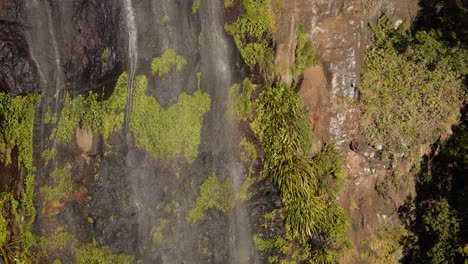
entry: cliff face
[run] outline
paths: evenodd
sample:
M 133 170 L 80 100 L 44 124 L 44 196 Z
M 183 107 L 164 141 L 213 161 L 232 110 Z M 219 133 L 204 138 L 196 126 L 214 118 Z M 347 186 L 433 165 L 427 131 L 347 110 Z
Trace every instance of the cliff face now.
M 224 32 L 225 14 L 222 1 L 200 1 L 197 9 L 192 1 L 181 0 L 115 1 L 90 0 L 70 1 L 36 0 L 2 0 L 0 4 L 0 90 L 18 95 L 41 93 L 34 126 L 34 160 L 36 179 L 34 202 L 37 213 L 33 230 L 48 250 L 47 263 L 59 259 L 66 263 L 75 262 L 77 251 L 90 244 L 99 249 L 109 245 L 111 252 L 133 256 L 144 263 L 262 263 L 253 245 L 252 236 L 264 213 L 282 205 L 270 185 L 262 182 L 249 202 L 238 197 L 250 168 L 258 167 L 261 157 L 249 164 L 241 160 L 240 138 L 246 135 L 248 128 L 226 117 L 229 88 L 243 79 L 244 69 L 230 37 Z M 392 173 L 391 165 L 378 163 L 375 158 L 378 146 L 368 146 L 356 129 L 359 110 L 349 103 L 358 97 L 357 88 L 365 51 L 370 41 L 368 25 L 384 12 L 399 19 L 412 21 L 417 12 L 417 1 L 324 1 L 285 0 L 284 22 L 278 27 L 276 63 L 282 67 L 291 66 L 293 58 L 298 24 L 304 26 L 320 60 L 320 65 L 306 69 L 299 92 L 315 130 L 314 137 L 324 143 L 334 142 L 341 148 L 349 174 L 349 184 L 339 200 L 351 217 L 354 242 L 362 241 L 382 224 L 397 223 L 396 208 L 414 188 L 411 180 L 405 179 L 389 189 L 385 198 L 375 192 L 376 183 Z M 72 130 L 62 138 L 60 125 L 75 118 L 66 112 L 67 107 L 78 105 L 75 111 L 100 109 L 106 110 L 119 86 L 124 94 L 124 106 L 112 112 L 117 124 L 108 137 L 99 129 L 88 129 L 83 121 L 71 124 Z M 163 123 L 175 138 L 166 139 L 175 146 L 164 147 L 159 134 L 147 135 L 147 145 L 133 133 L 136 126 L 131 121 L 134 114 L 146 116 L 138 125 L 144 128 Z M 167 75 L 152 74 L 152 60 L 171 49 L 185 60 L 180 70 L 171 64 Z M 1 181 L 12 188 L 23 181 L 20 169 L 6 165 L 0 172 L 18 177 L 2 177 Z M 195 97 L 197 92 L 208 97 L 209 110 L 195 104 L 185 108 L 184 101 Z M 136 87 L 145 88 L 144 94 L 157 100 L 137 101 Z M 180 109 L 187 116 L 183 125 L 178 125 L 179 114 L 170 114 Z M 93 92 L 96 100 L 78 104 L 80 96 L 87 97 Z M 189 218 L 193 208 L 201 208 L 201 218 Z M 143 106 L 143 113 L 135 113 L 138 106 Z M 285 75 L 282 79 L 289 83 L 292 77 Z M 207 181 L 211 176 L 216 176 L 217 181 Z M 195 143 L 188 140 L 194 135 Z M 184 135 L 180 130 L 192 132 Z M 200 110 L 201 115 L 191 115 Z
M 366 50 L 371 44 L 370 23 L 375 23 L 382 14 L 392 17 L 398 23 L 405 21 L 410 24 L 418 14 L 418 1 L 306 1 L 296 0 L 285 2 L 284 19 L 292 22 L 280 24 L 277 42 L 276 63 L 285 68 L 293 64 L 298 25 L 303 25 L 307 31 L 307 36 L 314 44 L 315 51 L 320 60 L 318 65 L 306 69 L 299 92 L 303 99 L 306 110 L 314 127 L 314 138 L 324 143 L 334 143 L 340 147 L 349 175 L 347 186 L 340 196 L 340 203 L 346 208 L 351 219 L 351 236 L 359 249 L 366 249 L 370 238 L 384 228 L 398 228 L 400 224 L 397 211 L 407 196 L 414 193 L 414 183 L 410 176 L 400 176 L 407 175 L 412 165 L 412 160 L 405 161 L 397 173 L 391 163 L 381 161 L 378 156 L 379 146 L 369 146 L 358 130 L 360 111 L 353 102 L 359 98 L 358 88 L 360 81 L 360 76 Z M 376 187 L 383 182 L 395 179 L 395 173 L 399 177 L 396 183 L 385 185 L 385 194 L 379 193 Z M 421 156 L 428 151 L 428 146 L 421 146 Z M 290 81 L 290 76 L 282 75 L 283 80 Z

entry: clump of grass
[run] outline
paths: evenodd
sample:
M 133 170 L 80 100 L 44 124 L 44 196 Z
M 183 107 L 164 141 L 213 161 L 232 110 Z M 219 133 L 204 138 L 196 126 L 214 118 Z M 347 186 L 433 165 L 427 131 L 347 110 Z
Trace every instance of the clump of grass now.
M 332 146 L 324 146 L 312 160 L 308 155 L 312 143 L 311 130 L 308 119 L 304 112 L 302 102 L 299 96 L 283 83 L 277 83 L 262 92 L 257 102 L 257 117 L 251 124 L 253 131 L 258 135 L 265 153 L 264 169 L 268 174 L 280 196 L 286 210 L 283 221 L 287 234 L 284 238 L 290 247 L 297 247 L 296 252 L 301 252 L 309 256 L 306 249 L 310 247 L 307 242 L 315 235 L 321 238 L 320 246 L 310 253 L 311 258 L 317 260 L 328 257 L 333 255 L 329 248 L 339 246 L 336 241 L 341 241 L 345 236 L 348 226 L 348 220 L 343 210 L 336 202 L 336 194 L 344 182 L 345 174 L 338 154 Z
M 249 115 L 252 111 L 252 106 L 251 97 L 257 85 L 253 84 L 249 78 L 245 78 L 242 83 L 242 88 L 239 84 L 235 84 L 230 87 L 228 98 L 228 103 L 226 111 L 226 117 L 236 117 L 240 120 L 246 120 Z
M 170 72 L 172 67 L 175 66 L 177 71 L 181 71 L 183 67 L 187 62 L 185 58 L 183 56 L 177 55 L 176 51 L 173 49 L 166 49 L 161 56 L 157 57 L 156 57 L 152 60 L 151 67 L 152 73 L 153 75 L 158 74 L 159 78 L 169 73 Z
M 230 179 L 226 179 L 224 182 L 220 182 L 216 176 L 212 176 L 205 180 L 200 187 L 200 195 L 197 199 L 195 203 L 195 207 L 190 210 L 186 219 L 190 224 L 194 224 L 201 220 L 203 220 L 205 216 L 205 211 L 211 208 L 216 209 L 222 212 L 226 212 L 233 208 L 235 204 L 235 194 L 234 190 L 233 183 Z
M 210 100 L 209 95 L 198 90 L 192 95 L 188 95 L 184 93 L 180 94 L 177 103 L 167 109 L 163 109 L 156 98 L 146 95 L 146 91 L 148 83 L 145 76 L 137 76 L 134 86 L 134 90 L 130 124 L 130 128 L 136 139 L 136 145 L 141 148 L 147 150 L 152 156 L 164 159 L 170 158 L 174 158 L 182 156 L 186 161 L 190 163 L 194 161 L 198 155 L 198 147 L 200 143 L 201 133 L 201 128 L 204 114 L 210 109 Z

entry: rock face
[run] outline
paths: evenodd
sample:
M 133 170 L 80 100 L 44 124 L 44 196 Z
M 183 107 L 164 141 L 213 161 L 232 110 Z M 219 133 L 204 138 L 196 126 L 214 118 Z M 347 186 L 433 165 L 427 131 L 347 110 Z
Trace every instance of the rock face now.
M 34 65 L 28 54 L 28 45 L 25 39 L 24 32 L 24 23 L 20 13 L 21 5 L 12 0 L 0 1 L 0 34 L 1 38 L 0 47 L 0 91 L 9 91 L 15 94 L 25 94 L 33 92 L 38 92 L 39 88 L 36 81 L 37 77 Z
M 324 143 L 333 142 L 342 149 L 343 157 L 349 173 L 349 183 L 340 198 L 341 204 L 348 209 L 352 224 L 352 236 L 358 247 L 365 247 L 362 243 L 372 231 L 378 230 L 382 226 L 393 226 L 399 224 L 397 209 L 408 194 L 414 193 L 414 184 L 410 178 L 397 176 L 399 183 L 382 186 L 386 194 L 379 193 L 378 186 L 395 178 L 395 174 L 406 175 L 409 171 L 410 160 L 401 167 L 399 172 L 395 172 L 392 164 L 380 161 L 379 150 L 367 145 L 364 138 L 359 135 L 358 125 L 360 112 L 353 103 L 357 98 L 360 75 L 366 50 L 371 42 L 371 34 L 368 24 L 374 22 L 384 13 L 399 23 L 404 20 L 410 23 L 418 13 L 418 1 L 313 1 L 294 0 L 285 2 L 285 19 L 291 22 L 279 26 L 277 55 L 276 60 L 281 62 L 284 69 L 293 63 L 297 27 L 302 24 L 308 32 L 308 39 L 313 42 L 320 64 L 306 69 L 299 93 L 303 99 L 306 110 L 315 129 L 314 138 Z M 286 75 L 281 78 L 287 80 L 291 77 Z

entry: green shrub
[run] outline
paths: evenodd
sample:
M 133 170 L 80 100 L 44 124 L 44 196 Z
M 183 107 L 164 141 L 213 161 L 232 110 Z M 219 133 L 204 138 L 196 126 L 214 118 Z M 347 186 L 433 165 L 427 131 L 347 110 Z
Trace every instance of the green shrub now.
M 246 162 L 252 162 L 256 160 L 257 158 L 257 152 L 256 147 L 253 143 L 249 141 L 243 136 L 242 135 L 240 144 L 241 146 L 241 150 L 240 157 L 241 161 Z
M 151 67 L 152 74 L 154 75 L 157 73 L 159 77 L 161 77 L 169 73 L 170 72 L 172 67 L 175 66 L 177 70 L 177 71 L 181 71 L 183 67 L 187 62 L 185 58 L 183 56 L 177 55 L 176 51 L 173 49 L 166 49 L 161 56 L 157 57 L 156 57 L 152 60 Z
M 240 120 L 246 120 L 249 115 L 252 111 L 252 104 L 251 100 L 252 94 L 257 86 L 251 82 L 249 78 L 245 78 L 242 83 L 242 87 L 237 83 L 231 86 L 229 92 L 227 109 L 226 110 L 226 117 L 236 117 Z
M 313 65 L 317 64 L 319 61 L 315 54 L 313 46 L 311 42 L 307 40 L 305 30 L 303 26 L 301 25 L 298 30 L 297 42 L 295 52 L 295 61 L 292 67 L 292 74 L 296 77 L 303 74 L 306 68 Z
M 256 65 L 259 68 L 261 76 L 267 78 L 271 73 L 273 68 L 274 52 L 271 45 L 273 38 L 276 33 L 276 18 L 274 10 L 275 6 L 282 5 L 278 1 L 266 0 L 242 0 L 244 11 L 234 23 L 225 26 L 226 31 L 233 36 L 236 45 L 245 63 L 253 69 Z
M 395 153 L 407 153 L 415 146 L 427 143 L 432 143 L 448 130 L 448 128 L 458 120 L 462 85 L 460 75 L 454 71 L 449 59 L 449 51 L 438 38 L 437 32 L 418 31 L 414 36 L 400 28 L 394 29 L 392 22 L 385 17 L 372 27 L 375 37 L 375 46 L 367 52 L 362 74 L 362 80 L 359 89 L 361 95 L 360 104 L 365 113 L 361 121 L 361 128 L 371 144 L 376 145 L 383 144 L 388 151 Z
M 224 182 L 220 182 L 216 176 L 212 176 L 205 180 L 200 187 L 200 195 L 197 199 L 195 203 L 195 207 L 190 210 L 188 214 L 186 219 L 190 224 L 194 224 L 199 221 L 204 219 L 205 211 L 211 208 L 216 209 L 220 211 L 225 213 L 234 207 L 235 203 L 235 195 L 234 190 L 233 183 L 230 179 L 226 179 Z
M 146 150 L 154 157 L 163 159 L 174 158 L 181 156 L 189 163 L 193 162 L 198 155 L 198 148 L 201 138 L 201 128 L 204 114 L 210 109 L 210 100 L 209 95 L 198 90 L 192 95 L 188 95 L 184 93 L 180 94 L 177 103 L 166 109 L 162 108 L 156 98 L 146 95 L 146 91 L 148 85 L 146 77 L 141 75 L 136 77 L 134 85 L 133 100 L 130 121 L 130 128 L 136 140 L 136 146 Z

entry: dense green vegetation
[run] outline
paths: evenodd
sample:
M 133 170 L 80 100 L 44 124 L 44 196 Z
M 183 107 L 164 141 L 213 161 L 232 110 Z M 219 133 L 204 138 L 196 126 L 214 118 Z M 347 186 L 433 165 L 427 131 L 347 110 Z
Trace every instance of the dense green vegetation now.
M 270 78 L 273 71 L 274 52 L 272 46 L 272 42 L 276 32 L 276 10 L 282 7 L 282 0 L 243 0 L 242 5 L 244 12 L 240 15 L 236 21 L 231 24 L 225 26 L 226 31 L 233 36 L 236 45 L 244 61 L 251 69 L 259 72 L 261 77 Z
M 200 195 L 197 199 L 194 207 L 189 212 L 186 219 L 189 223 L 194 224 L 204 219 L 205 215 L 205 211 L 212 208 L 218 210 L 222 212 L 226 212 L 233 208 L 235 204 L 235 196 L 233 183 L 230 179 L 226 179 L 224 182 L 220 182 L 216 176 L 211 176 L 203 182 L 203 184 L 199 186 L 200 191 Z
M 126 104 L 128 80 L 128 73 L 122 73 L 118 80 L 113 93 L 107 100 L 99 101 L 99 95 L 90 91 L 86 96 L 80 95 L 72 99 L 68 93 L 65 93 L 64 100 L 64 105 L 61 111 L 60 118 L 57 125 L 56 134 L 58 140 L 64 142 L 70 142 L 75 128 L 80 127 L 84 129 L 88 129 L 94 132 L 103 134 L 104 142 L 110 134 L 116 130 L 121 129 L 124 119 L 124 111 Z
M 304 73 L 305 69 L 310 66 L 319 63 L 318 59 L 315 54 L 313 46 L 311 42 L 307 40 L 305 29 L 301 24 L 298 29 L 297 41 L 296 45 L 295 54 L 295 60 L 294 64 L 291 69 L 292 73 L 295 78 Z
M 334 257 L 333 253 L 327 249 L 332 246 L 337 247 L 347 232 L 348 221 L 346 215 L 342 209 L 336 202 L 336 196 L 345 178 L 344 170 L 341 166 L 339 155 L 332 146 L 324 146 L 312 159 L 308 156 L 312 141 L 310 124 L 304 112 L 302 102 L 299 96 L 282 83 L 277 83 L 261 93 L 257 102 L 257 117 L 251 125 L 253 130 L 259 137 L 265 154 L 264 169 L 268 174 L 283 201 L 286 210 L 284 218 L 285 228 L 287 232 L 285 239 L 291 244 L 298 244 L 297 250 L 304 251 L 301 255 L 305 254 L 311 257 L 307 260 L 317 264 L 317 261 L 332 262 Z M 320 237 L 320 242 L 316 241 L 320 246 L 309 252 L 310 247 L 309 242 L 314 236 Z
M 181 157 L 190 163 L 194 161 L 198 155 L 198 147 L 200 143 L 201 131 L 203 116 L 210 108 L 210 100 L 209 95 L 198 90 L 192 95 L 188 95 L 184 93 L 179 95 L 177 103 L 166 109 L 162 108 L 158 101 L 154 97 L 146 95 L 146 91 L 148 85 L 146 76 L 141 75 L 136 78 L 134 85 L 133 99 L 130 121 L 130 128 L 136 139 L 136 146 L 143 149 L 147 150 L 152 156 L 164 159 Z
M 35 110 L 40 97 L 35 94 L 24 96 L 17 96 L 7 93 L 0 92 L 0 132 L 2 135 L 0 138 L 0 159 L 6 166 L 11 165 L 25 168 L 28 170 L 32 170 L 32 136 L 35 114 Z M 13 160 L 12 152 L 14 148 L 18 148 L 18 156 L 17 160 L 18 164 L 12 164 Z
M 153 75 L 158 74 L 159 78 L 169 73 L 170 72 L 172 67 L 175 66 L 175 67 L 177 71 L 181 71 L 186 63 L 187 63 L 186 59 L 182 56 L 178 55 L 174 49 L 166 49 L 161 56 L 157 57 L 156 57 L 152 60 L 151 67 L 152 73 Z M 169 19 L 169 17 L 166 18 Z
M 265 225 L 267 237 L 253 236 L 258 249 L 269 256 L 269 263 L 331 263 L 337 260 L 337 249 L 342 248 L 346 239 L 348 221 L 343 209 L 336 203 L 336 196 L 344 181 L 345 175 L 338 153 L 332 146 L 324 146 L 312 159 L 309 152 L 313 143 L 310 123 L 304 112 L 301 99 L 291 88 L 282 83 L 269 84 L 272 79 L 274 53 L 273 49 L 278 16 L 281 12 L 282 1 L 266 0 L 259 1 L 243 0 L 242 5 L 242 12 L 235 22 L 226 26 L 226 31 L 232 35 L 244 61 L 250 68 L 253 75 L 252 80 L 264 80 L 268 88 L 261 92 L 254 106 L 255 111 L 250 111 L 251 92 L 241 99 L 240 85 L 231 86 L 227 116 L 236 114 L 239 119 L 248 120 L 243 113 L 253 112 L 256 116 L 251 124 L 252 129 L 260 140 L 264 155 L 264 171 L 273 183 L 280 196 L 284 206 L 280 213 L 273 213 Z M 306 38 L 304 29 L 300 27 L 298 35 L 295 63 L 291 68 L 295 79 L 302 75 L 305 69 L 317 62 L 312 45 Z M 241 142 L 241 159 L 247 161 L 255 157 L 248 153 L 256 148 L 245 140 Z M 248 186 L 256 180 L 249 175 L 244 182 L 247 187 L 243 189 L 242 196 L 249 197 Z M 285 233 L 277 233 L 277 223 L 284 223 Z
M 230 87 L 227 107 L 226 112 L 226 117 L 236 117 L 240 120 L 246 120 L 252 111 L 252 94 L 257 86 L 252 83 L 249 78 L 245 78 L 242 83 L 242 86 L 236 83 Z
M 460 107 L 467 102 L 468 48 L 466 34 L 468 26 L 468 10 L 459 0 L 442 0 L 433 2 L 422 2 L 422 11 L 411 32 L 402 27 L 394 28 L 392 22 L 384 17 L 372 28 L 375 36 L 375 46 L 368 52 L 365 62 L 360 90 L 361 94 L 361 105 L 365 114 L 361 123 L 362 129 L 372 144 L 376 145 L 380 144 L 392 154 L 406 154 L 421 144 L 431 144 L 432 152 L 423 158 L 420 165 L 415 167 L 416 175 L 416 198 L 409 197 L 407 203 L 399 208 L 399 213 L 409 233 L 401 242 L 404 247 L 403 263 L 465 263 L 468 257 L 467 240 L 468 234 L 464 228 L 468 223 L 468 217 L 466 193 L 468 186 L 466 179 L 468 159 L 468 132 L 466 128 L 466 110 L 462 110 L 462 124 L 452 127 L 453 135 L 445 142 L 450 127 L 460 121 Z
M 30 248 L 34 245 L 34 237 L 32 233 L 32 226 L 36 212 L 33 205 L 34 181 L 35 177 L 34 173 L 35 169 L 33 165 L 33 131 L 36 107 L 39 101 L 40 97 L 35 94 L 24 96 L 14 96 L 11 94 L 0 92 L 0 161 L 6 166 L 12 166 L 18 169 L 24 179 L 22 187 L 10 186 L 10 188 L 18 188 L 18 191 L 6 192 L 0 194 L 0 206 L 1 210 L 0 217 L 0 254 L 8 264 L 8 259 L 17 259 L 25 261 L 31 260 L 34 257 Z
M 375 146 L 381 145 L 391 153 L 407 153 L 418 145 L 435 142 L 441 135 L 445 134 L 449 127 L 458 121 L 459 116 L 460 98 L 462 94 L 462 84 L 461 77 L 453 61 L 458 49 L 446 46 L 439 38 L 439 33 L 435 31 L 419 31 L 413 34 L 401 27 L 395 29 L 392 22 L 384 16 L 377 25 L 372 26 L 375 37 L 373 48 L 367 53 L 362 74 L 362 81 L 359 90 L 361 94 L 360 103 L 364 112 L 364 116 L 361 122 L 361 128 L 371 144 Z
M 468 127 L 465 123 L 455 127 L 452 135 L 448 141 L 442 145 L 439 153 L 432 157 L 426 157 L 422 163 L 422 168 L 417 178 L 417 195 L 414 201 L 414 208 L 410 203 L 405 207 L 400 208 L 402 218 L 411 234 L 403 241 L 406 251 L 404 263 L 461 263 L 468 258 L 468 231 L 465 227 L 468 223 L 468 200 L 467 196 L 468 184 L 466 177 L 468 173 Z

